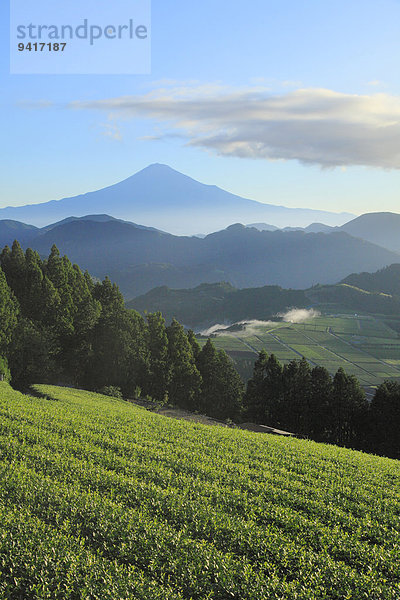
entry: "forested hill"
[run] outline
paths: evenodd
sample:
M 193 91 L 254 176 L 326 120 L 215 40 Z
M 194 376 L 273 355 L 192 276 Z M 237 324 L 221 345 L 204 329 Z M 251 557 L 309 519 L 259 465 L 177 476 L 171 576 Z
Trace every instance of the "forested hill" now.
M 268 319 L 294 306 L 298 308 L 307 306 L 310 302 L 305 293 L 300 290 L 285 290 L 278 286 L 267 286 L 256 288 L 237 289 L 227 282 L 212 284 L 203 284 L 192 289 L 172 289 L 165 286 L 159 287 L 127 303 L 128 307 L 138 310 L 139 312 L 160 310 L 167 319 L 175 317 L 186 325 L 192 327 L 207 327 L 219 322 L 234 322 L 247 319 Z
M 237 417 L 240 411 L 244 385 L 225 352 L 216 350 L 211 343 L 200 349 L 192 332 L 187 333 L 175 319 L 168 327 L 160 313 L 148 314 L 146 320 L 136 312 L 125 309 L 123 296 L 116 285 L 107 278 L 102 282 L 94 284 L 88 272 L 83 273 L 53 246 L 48 259 L 42 261 L 37 252 L 29 249 L 24 253 L 16 241 L 11 250 L 6 246 L 0 255 L 0 373 L 8 379 L 11 374 L 13 386 L 23 388 L 34 382 L 63 383 L 91 390 L 110 390 L 131 398 L 138 395 L 151 397 L 155 402 L 171 402 L 183 408 L 202 411 L 216 418 Z
M 347 309 L 357 312 L 378 313 L 383 315 L 392 316 L 400 314 L 400 296 L 367 290 L 375 285 L 379 288 L 380 283 L 375 283 L 374 275 L 363 273 L 364 274 L 351 276 L 341 283 L 334 285 L 317 285 L 305 290 L 284 289 L 278 286 L 267 286 L 256 288 L 237 289 L 225 282 L 214 284 L 204 284 L 191 289 L 173 289 L 163 286 L 157 288 L 128 302 L 127 306 L 144 314 L 147 311 L 160 311 L 169 319 L 175 317 L 186 325 L 197 330 L 209 327 L 219 322 L 224 323 L 228 322 L 233 323 L 244 320 L 267 320 L 275 317 L 291 308 L 313 307 L 322 309 L 326 306 L 334 306 L 339 310 Z M 388 275 L 397 271 L 391 267 L 381 272 L 387 274 L 386 288 L 397 286 L 396 281 Z M 366 285 L 366 289 L 362 289 L 356 285 Z
M 393 295 L 400 296 L 400 264 L 395 263 L 374 273 L 363 272 L 361 273 L 354 273 L 345 278 L 342 283 L 351 285 L 372 292 L 378 292 Z

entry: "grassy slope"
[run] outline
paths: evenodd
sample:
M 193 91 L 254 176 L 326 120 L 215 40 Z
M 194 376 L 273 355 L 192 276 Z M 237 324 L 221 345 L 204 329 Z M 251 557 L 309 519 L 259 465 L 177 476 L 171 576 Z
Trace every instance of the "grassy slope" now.
M 0 382 L 0 597 L 31 599 L 206 599 L 342 599 L 397 600 L 400 596 L 400 566 L 398 562 L 400 497 L 400 462 L 301 440 L 280 438 L 168 419 L 120 401 L 87 392 L 47 386 L 35 386 L 47 399 L 26 397 Z

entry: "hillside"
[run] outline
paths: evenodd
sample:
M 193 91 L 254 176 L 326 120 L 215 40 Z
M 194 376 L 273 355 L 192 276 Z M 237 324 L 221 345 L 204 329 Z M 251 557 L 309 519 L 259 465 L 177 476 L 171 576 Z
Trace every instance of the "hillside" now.
M 361 288 L 370 292 L 379 292 L 387 294 L 400 296 L 400 264 L 393 264 L 374 273 L 362 272 L 364 273 L 354 273 L 345 278 L 341 283 Z
M 331 286 L 316 286 L 307 292 L 308 298 L 315 303 L 325 305 L 331 305 L 352 310 L 356 312 L 363 312 L 375 314 L 390 315 L 400 315 L 400 297 L 376 291 L 369 291 L 344 282 L 339 284 Z
M 394 550 L 400 542 L 398 515 L 400 504 L 400 462 L 322 444 L 172 420 L 121 401 L 81 391 L 44 386 L 34 386 L 44 398 L 22 396 L 0 382 L 2 468 L 9 475 L 0 479 L 0 518 L 1 596 L 29 600 L 37 597 L 67 600 L 79 598 L 162 600 L 193 600 L 237 598 L 243 600 L 296 599 L 357 600 L 361 598 L 393 600 L 400 595 L 399 564 Z
M 27 244 L 41 233 L 39 228 L 16 221 L 10 220 L 0 220 L 0 246 L 1 248 L 12 243 L 17 238 L 23 245 Z
M 316 220 L 332 225 L 341 225 L 354 215 L 347 213 L 331 213 L 324 211 L 298 208 L 294 209 L 262 203 L 247 199 L 228 192 L 216 186 L 203 184 L 163 164 L 153 164 L 120 182 L 105 188 L 74 197 L 51 201 L 40 204 L 0 209 L 0 219 L 14 219 L 28 222 L 40 227 L 73 215 L 82 216 L 87 214 L 108 213 L 112 212 L 113 216 L 155 227 L 181 235 L 196 234 L 200 231 L 207 233 L 226 227 L 233 222 L 267 221 L 281 227 L 289 225 L 298 226 L 305 226 Z
M 334 285 L 318 285 L 305 290 L 284 289 L 278 286 L 266 286 L 254 288 L 237 289 L 227 283 L 203 284 L 191 289 L 172 289 L 165 286 L 158 287 L 128 302 L 126 306 L 142 313 L 146 311 L 161 311 L 168 321 L 173 317 L 193 328 L 205 328 L 216 323 L 233 323 L 244 320 L 267 320 L 294 307 L 301 308 L 312 306 L 323 311 L 327 309 L 341 311 L 346 310 L 391 316 L 398 316 L 400 312 L 400 297 L 378 291 L 369 291 L 355 286 L 376 281 L 373 274 L 365 273 L 350 276 L 341 283 Z M 386 287 L 397 286 L 390 274 L 396 274 L 398 265 L 393 265 L 385 270 L 378 271 L 378 282 L 370 285 L 379 289 L 380 281 L 386 281 Z
M 268 286 L 238 290 L 228 283 L 218 283 L 214 284 L 203 284 L 192 289 L 172 289 L 165 286 L 156 288 L 145 294 L 127 303 L 127 307 L 135 309 L 141 312 L 160 310 L 168 322 L 174 317 L 190 327 L 206 327 L 219 322 L 234 322 L 246 319 L 268 319 L 275 316 L 277 312 L 286 310 L 294 306 L 299 307 L 307 306 L 309 301 L 304 292 L 296 290 L 285 290 L 277 286 Z

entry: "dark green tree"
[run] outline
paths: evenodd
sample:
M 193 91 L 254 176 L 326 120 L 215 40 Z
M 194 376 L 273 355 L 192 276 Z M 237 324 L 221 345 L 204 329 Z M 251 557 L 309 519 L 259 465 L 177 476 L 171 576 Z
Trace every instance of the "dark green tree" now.
M 244 387 L 242 382 L 230 359 L 223 350 L 217 351 L 209 338 L 200 353 L 197 364 L 203 381 L 202 386 L 200 409 L 208 415 L 218 419 L 225 419 L 227 418 L 236 419 L 240 417 L 242 406 Z
M 371 428 L 371 449 L 376 452 L 398 459 L 400 458 L 400 384 L 395 381 L 386 381 L 378 387 L 370 406 Z
M 129 315 L 124 306 L 124 300 L 116 284 L 112 284 L 107 277 L 101 284 L 97 284 L 94 289 L 94 297 L 101 306 L 100 315 L 88 338 L 90 350 L 83 380 L 84 384 L 91 389 L 98 389 L 108 386 L 117 386 L 124 390 L 129 385 L 130 351 L 132 342 L 131 323 Z
M 156 401 L 163 402 L 167 400 L 168 391 L 171 378 L 171 369 L 168 352 L 168 339 L 165 325 L 165 321 L 160 312 L 147 314 L 147 330 L 149 354 L 149 366 L 148 375 L 144 390 L 149 395 Z
M 0 269 L 0 353 L 5 354 L 15 328 L 17 324 L 17 320 L 19 311 L 19 307 L 14 295 L 7 284 L 6 278 L 1 268 Z
M 168 360 L 170 371 L 170 378 L 168 386 L 168 398 L 170 402 L 184 408 L 191 410 L 195 410 L 199 404 L 200 390 L 202 381 L 201 376 L 197 368 L 192 346 L 182 326 L 178 323 L 176 319 L 173 319 L 171 325 L 165 329 L 168 341 Z
M 56 360 L 58 349 L 57 341 L 52 333 L 49 329 L 22 317 L 19 321 L 13 335 L 8 352 L 9 360 L 9 364 L 12 376 L 13 385 L 22 390 L 32 383 L 58 383 L 60 376 L 60 371 Z
M 331 441 L 340 445 L 349 446 L 354 446 L 359 438 L 360 434 L 360 423 L 364 422 L 364 418 L 368 407 L 364 392 L 358 381 L 354 376 L 346 374 L 342 368 L 339 368 L 333 379 L 333 388 L 331 410 Z
M 281 427 L 283 426 L 282 418 L 283 404 L 283 367 L 274 354 L 271 354 L 268 358 L 265 366 L 264 389 L 264 414 L 261 422 L 270 426 Z
M 313 439 L 317 441 L 321 441 L 329 439 L 330 419 L 330 410 L 332 403 L 333 385 L 332 378 L 326 368 L 319 366 L 315 366 L 311 372 L 311 385 L 309 407 L 309 428 L 307 434 Z
M 3 250 L 1 256 L 1 266 L 5 274 L 9 286 L 22 306 L 26 292 L 25 281 L 25 255 L 19 243 L 15 240 L 12 246 L 12 251 L 6 246 Z
M 11 374 L 8 366 L 8 362 L 6 358 L 0 356 L 0 381 L 4 381 L 9 382 L 11 381 Z
M 252 378 L 248 380 L 246 391 L 243 402 L 245 414 L 244 413 L 245 418 L 254 422 L 263 423 L 265 418 L 265 382 L 268 360 L 268 355 L 264 348 L 259 354 L 257 359 L 254 364 L 253 373 Z
M 283 384 L 280 417 L 282 426 L 298 434 L 307 434 L 309 429 L 310 413 L 311 370 L 308 363 L 304 357 L 300 360 L 293 360 L 284 367 L 282 376 Z
M 197 361 L 201 351 L 201 348 L 199 344 L 193 331 L 193 330 L 189 329 L 187 333 L 187 336 L 192 348 L 193 353 L 195 360 L 196 361 Z

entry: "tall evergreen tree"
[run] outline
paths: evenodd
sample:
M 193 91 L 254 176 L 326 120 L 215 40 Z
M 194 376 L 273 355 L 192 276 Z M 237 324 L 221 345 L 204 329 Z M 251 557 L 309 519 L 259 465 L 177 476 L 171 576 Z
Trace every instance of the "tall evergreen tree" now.
M 25 294 L 25 255 L 19 243 L 15 240 L 12 246 L 12 251 L 6 246 L 3 250 L 1 256 L 1 266 L 6 276 L 7 282 L 9 286 L 14 293 L 19 302 L 23 305 L 23 301 Z
M 252 378 L 248 381 L 243 403 L 244 403 L 245 417 L 251 421 L 263 423 L 265 418 L 265 379 L 268 361 L 268 355 L 264 348 L 259 352 L 258 359 L 254 362 L 253 374 Z
M 371 442 L 372 450 L 398 459 L 400 458 L 400 383 L 393 381 L 385 381 L 376 391 L 370 407 L 370 412 L 372 424 L 371 430 L 372 438 Z
M 281 425 L 298 434 L 304 434 L 308 433 L 310 413 L 309 406 L 310 402 L 311 382 L 311 371 L 308 362 L 303 358 L 300 360 L 293 360 L 283 368 L 283 387 L 281 401 Z
M 330 418 L 330 408 L 332 404 L 333 386 L 332 379 L 326 368 L 319 366 L 315 366 L 311 372 L 311 385 L 309 411 L 309 424 L 308 435 L 317 441 L 322 441 L 329 438 Z
M 149 376 L 149 372 L 150 354 L 148 344 L 148 329 L 144 319 L 137 311 L 130 310 L 126 312 L 129 320 L 130 344 L 128 358 L 128 377 L 125 390 L 124 391 L 127 397 L 134 397 L 138 387 L 141 390 L 145 389 Z
M 282 420 L 283 396 L 283 367 L 274 354 L 271 354 L 268 358 L 265 367 L 264 390 L 264 413 L 262 422 L 268 425 L 278 427 L 283 426 Z
M 166 328 L 166 332 L 168 341 L 168 359 L 170 370 L 170 380 L 168 386 L 168 398 L 174 404 L 190 410 L 194 410 L 198 407 L 201 384 L 201 376 L 196 366 L 195 359 L 192 346 L 182 326 L 178 323 L 176 319 L 173 319 L 171 325 Z
M 198 367 L 203 380 L 201 398 L 200 409 L 208 415 L 220 419 L 227 419 L 225 418 L 237 419 L 240 415 L 242 406 L 243 392 L 243 384 L 231 361 L 223 350 L 217 351 L 209 337 L 202 349 L 198 359 Z
M 354 376 L 346 374 L 342 368 L 339 368 L 333 379 L 333 387 L 331 413 L 331 419 L 332 441 L 340 445 L 350 446 L 356 443 L 360 429 L 360 423 L 363 418 L 368 406 L 366 401 L 365 394 L 358 381 Z
M 21 317 L 13 334 L 8 353 L 13 385 L 20 389 L 25 389 L 30 383 L 58 383 L 60 376 L 60 371 L 57 361 L 58 344 L 53 334 L 49 328 L 46 328 L 41 325 L 23 317 Z
M 59 294 L 60 302 L 56 314 L 56 321 L 55 325 L 58 331 L 61 336 L 68 336 L 73 334 L 74 303 L 72 296 L 72 288 L 70 284 L 70 274 L 73 267 L 67 257 L 61 257 L 57 246 L 53 245 L 48 259 L 44 265 L 45 273 Z
M 169 361 L 168 348 L 168 339 L 165 325 L 165 321 L 160 312 L 147 314 L 147 323 L 148 327 L 147 332 L 148 337 L 149 359 L 149 366 L 148 377 L 145 388 L 146 393 L 157 401 L 161 402 L 166 401 L 171 377 L 171 369 Z
M 14 295 L 8 285 L 4 273 L 0 267 L 0 354 L 6 353 L 9 342 L 10 343 L 13 332 L 17 324 L 17 319 L 19 311 L 19 307 Z
M 199 344 L 193 331 L 193 330 L 189 329 L 187 333 L 187 336 L 190 343 L 195 360 L 196 361 L 197 361 L 201 351 L 201 348 Z
M 132 342 L 130 317 L 124 306 L 124 300 L 116 284 L 112 284 L 106 277 L 103 283 L 95 285 L 94 298 L 100 303 L 101 309 L 100 317 L 91 331 L 90 338 L 91 352 L 87 362 L 86 372 L 82 379 L 90 389 L 99 389 L 103 387 L 112 385 L 124 388 L 129 384 L 129 368 L 130 350 Z

